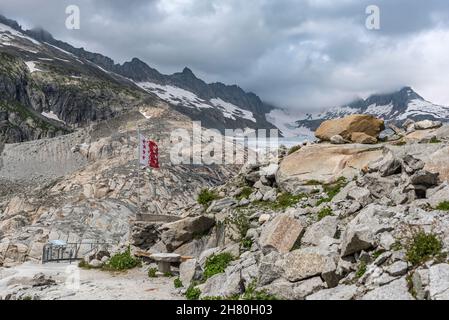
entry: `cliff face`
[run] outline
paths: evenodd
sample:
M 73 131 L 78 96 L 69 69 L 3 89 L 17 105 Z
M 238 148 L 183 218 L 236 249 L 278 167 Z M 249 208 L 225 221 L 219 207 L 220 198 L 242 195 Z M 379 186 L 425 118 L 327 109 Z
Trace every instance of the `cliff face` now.
M 157 99 L 145 92 L 131 81 L 121 76 L 105 70 L 91 61 L 84 59 L 46 42 L 51 36 L 43 34 L 26 33 L 17 25 L 8 20 L 0 19 L 0 141 L 8 143 L 27 141 L 36 139 L 52 137 L 67 133 L 78 127 L 111 118 L 133 108 L 155 102 Z M 38 37 L 38 41 L 31 36 Z

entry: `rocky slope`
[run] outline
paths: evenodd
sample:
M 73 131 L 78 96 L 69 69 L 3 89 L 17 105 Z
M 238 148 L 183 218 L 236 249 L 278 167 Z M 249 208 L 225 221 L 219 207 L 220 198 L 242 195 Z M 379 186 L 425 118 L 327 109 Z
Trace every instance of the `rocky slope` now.
M 155 107 L 147 107 L 143 112 L 154 121 L 150 121 L 139 112 L 132 112 L 61 137 L 5 146 L 1 156 L 0 174 L 2 181 L 0 188 L 0 264 L 10 265 L 29 260 L 41 260 L 43 244 L 51 240 L 62 240 L 70 242 L 90 241 L 107 242 L 114 244 L 126 242 L 129 234 L 129 222 L 135 220 L 140 195 L 143 213 L 180 216 L 195 206 L 194 198 L 201 188 L 222 183 L 236 171 L 232 166 L 214 166 L 172 165 L 169 159 L 172 144 L 170 136 L 172 129 L 189 128 L 190 123 L 188 118 L 173 111 L 165 104 Z M 137 152 L 136 125 L 141 125 L 142 133 L 158 141 L 161 152 L 160 157 L 161 169 L 150 171 L 141 169 L 140 180 L 137 176 L 136 156 Z
M 269 298 L 319 300 L 377 300 L 448 299 L 449 285 L 446 275 L 449 269 L 447 254 L 449 249 L 448 219 L 449 189 L 449 165 L 446 159 L 449 152 L 449 126 L 437 129 L 420 130 L 420 138 L 414 133 L 405 137 L 405 143 L 389 142 L 371 146 L 349 144 L 337 146 L 326 143 L 307 145 L 292 153 L 259 165 L 244 167 L 234 179 L 215 189 L 216 199 L 205 206 L 192 211 L 187 219 L 167 224 L 148 224 L 146 234 L 151 241 L 142 249 L 152 252 L 173 252 L 195 258 L 179 265 L 179 276 L 189 296 L 196 289 L 200 298 Z M 217 268 L 216 261 L 221 261 L 221 272 L 211 272 Z M 439 136 L 438 141 L 428 142 L 435 136 Z

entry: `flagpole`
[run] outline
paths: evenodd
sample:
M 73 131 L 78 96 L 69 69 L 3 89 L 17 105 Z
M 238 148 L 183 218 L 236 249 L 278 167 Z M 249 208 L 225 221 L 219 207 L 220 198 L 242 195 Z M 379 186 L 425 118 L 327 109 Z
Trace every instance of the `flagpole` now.
M 137 198 L 138 196 L 137 203 L 137 216 L 141 215 L 141 201 L 140 190 L 140 162 L 141 152 L 140 147 L 141 149 L 140 136 L 140 126 L 138 123 L 137 128 L 137 134 L 138 148 L 137 167 Z

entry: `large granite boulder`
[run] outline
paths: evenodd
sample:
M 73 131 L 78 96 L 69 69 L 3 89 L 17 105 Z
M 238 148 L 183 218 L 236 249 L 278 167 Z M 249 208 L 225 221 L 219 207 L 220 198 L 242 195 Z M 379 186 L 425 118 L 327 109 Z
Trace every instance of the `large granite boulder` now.
M 377 139 L 381 131 L 385 129 L 384 121 L 369 115 L 351 115 L 346 117 L 338 119 L 329 120 L 322 123 L 315 133 L 316 137 L 324 141 L 329 141 L 334 135 L 340 135 L 343 139 L 354 141 L 351 139 L 356 138 L 359 140 L 367 140 L 366 137 L 367 136 Z M 358 134 L 353 137 L 354 132 Z M 370 139 L 370 143 L 372 143 L 373 139 Z M 362 132 L 365 135 L 361 135 Z
M 161 237 L 162 242 L 166 245 L 168 250 L 172 251 L 178 248 L 183 244 L 191 240 L 196 236 L 202 235 L 211 229 L 215 224 L 215 219 L 205 216 L 199 216 L 195 217 L 191 217 L 183 219 L 178 221 L 165 224 L 160 227 Z
M 369 163 L 382 157 L 382 149 L 376 146 L 366 145 L 335 145 L 319 144 L 304 147 L 300 150 L 284 158 L 276 175 L 276 181 L 279 187 L 285 191 L 296 193 L 301 193 L 310 188 L 307 184 L 311 181 L 318 181 L 324 183 L 332 182 L 336 181 L 339 177 L 343 176 L 350 180 L 359 173 L 362 168 L 366 167 Z

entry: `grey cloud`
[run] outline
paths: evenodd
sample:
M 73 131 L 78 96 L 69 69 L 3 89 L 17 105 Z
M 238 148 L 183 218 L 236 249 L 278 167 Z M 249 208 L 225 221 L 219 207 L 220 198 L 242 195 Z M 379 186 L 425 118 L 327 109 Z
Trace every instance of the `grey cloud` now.
M 418 0 L 300 0 L 138 0 L 118 1 L 96 0 L 2 0 L 0 11 L 30 26 L 41 25 L 59 38 L 93 51 L 98 51 L 122 62 L 136 56 L 165 73 L 171 73 L 188 66 L 207 81 L 220 81 L 231 84 L 236 83 L 273 104 L 299 110 L 317 109 L 346 102 L 357 96 L 382 91 L 392 90 L 408 84 L 431 100 L 449 105 L 449 94 L 446 89 L 445 77 L 449 72 L 449 64 L 445 61 L 449 51 L 449 25 L 449 3 L 445 0 L 422 1 Z M 71 31 L 64 28 L 65 8 L 69 4 L 78 4 L 81 10 L 81 30 Z M 381 8 L 381 31 L 370 31 L 365 28 L 365 8 L 374 2 Z

